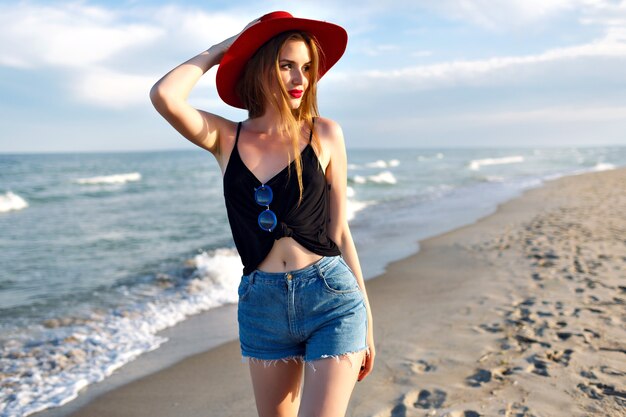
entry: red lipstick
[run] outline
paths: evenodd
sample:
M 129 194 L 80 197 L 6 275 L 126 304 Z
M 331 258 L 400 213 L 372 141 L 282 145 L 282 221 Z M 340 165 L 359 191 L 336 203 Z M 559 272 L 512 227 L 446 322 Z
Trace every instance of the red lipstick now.
M 303 94 L 304 93 L 303 90 L 295 89 L 291 90 L 289 90 L 288 93 L 294 98 L 300 98 Z

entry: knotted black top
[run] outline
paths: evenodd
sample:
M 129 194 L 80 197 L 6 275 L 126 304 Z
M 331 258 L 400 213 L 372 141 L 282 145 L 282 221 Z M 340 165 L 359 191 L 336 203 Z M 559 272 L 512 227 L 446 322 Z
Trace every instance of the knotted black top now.
M 234 241 L 244 266 L 243 273 L 247 275 L 254 271 L 272 249 L 274 241 L 284 237 L 291 237 L 308 250 L 323 256 L 333 256 L 342 254 L 337 245 L 327 235 L 328 222 L 330 221 L 329 196 L 330 185 L 326 181 L 322 167 L 311 144 L 312 131 L 307 145 L 301 153 L 303 190 L 302 201 L 298 207 L 299 193 L 296 169 L 294 161 L 265 183 L 272 188 L 273 198 L 269 208 L 277 215 L 278 223 L 272 233 L 261 229 L 257 221 L 259 214 L 267 208 L 257 204 L 254 197 L 255 189 L 263 185 L 247 167 L 243 162 L 238 151 L 238 140 L 241 127 L 241 121 L 237 129 L 236 140 L 223 179 L 224 196 L 229 221 Z

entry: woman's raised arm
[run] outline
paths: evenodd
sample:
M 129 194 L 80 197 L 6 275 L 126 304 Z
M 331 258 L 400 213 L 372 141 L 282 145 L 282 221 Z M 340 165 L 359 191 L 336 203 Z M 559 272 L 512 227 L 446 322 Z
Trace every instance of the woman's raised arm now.
M 157 111 L 182 135 L 194 144 L 211 152 L 217 156 L 219 152 L 219 135 L 229 123 L 226 119 L 210 113 L 193 108 L 187 101 L 190 92 L 204 73 L 214 66 L 219 64 L 224 54 L 240 34 L 237 34 L 215 45 L 171 70 L 158 81 L 150 90 L 150 98 Z M 258 19 L 249 23 L 244 30 L 258 21 Z

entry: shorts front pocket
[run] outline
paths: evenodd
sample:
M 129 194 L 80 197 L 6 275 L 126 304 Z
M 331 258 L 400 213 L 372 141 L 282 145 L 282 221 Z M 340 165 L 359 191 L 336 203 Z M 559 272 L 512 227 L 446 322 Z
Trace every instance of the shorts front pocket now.
M 356 278 L 350 269 L 341 260 L 332 267 L 322 273 L 321 274 L 325 289 L 330 292 L 336 294 L 345 294 L 360 291 Z
M 238 287 L 238 294 L 239 302 L 245 301 L 249 293 L 252 286 L 250 282 L 250 276 L 248 275 L 244 275 L 241 279 L 240 283 Z

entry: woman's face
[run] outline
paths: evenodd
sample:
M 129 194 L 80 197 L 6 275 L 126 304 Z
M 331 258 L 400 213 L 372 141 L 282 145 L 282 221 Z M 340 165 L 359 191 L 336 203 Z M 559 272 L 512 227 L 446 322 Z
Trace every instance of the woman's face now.
M 309 74 L 311 63 L 311 59 L 308 47 L 304 41 L 298 40 L 289 40 L 284 46 L 280 52 L 279 57 L 279 75 L 288 93 L 289 102 L 292 109 L 297 109 L 300 105 L 305 92 L 309 84 Z

